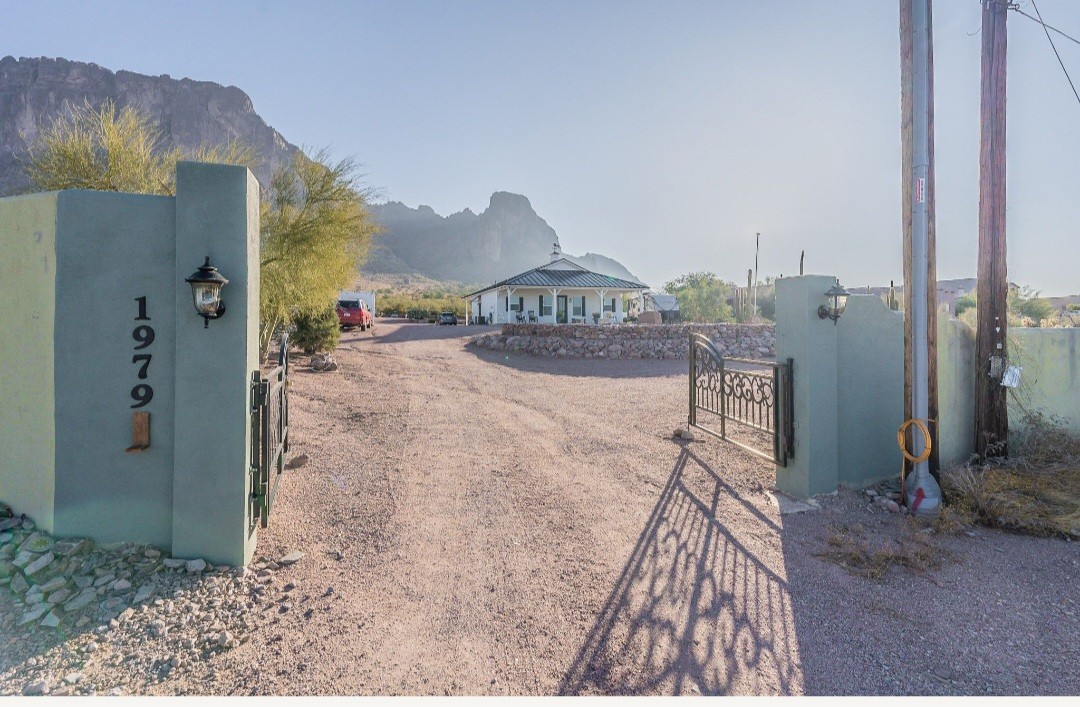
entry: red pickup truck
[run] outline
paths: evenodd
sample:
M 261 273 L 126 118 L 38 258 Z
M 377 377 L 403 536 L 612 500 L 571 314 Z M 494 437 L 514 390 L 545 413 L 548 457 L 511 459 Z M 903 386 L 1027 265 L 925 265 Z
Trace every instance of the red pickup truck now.
M 359 327 L 362 332 L 373 326 L 373 316 L 365 301 L 361 299 L 343 299 L 338 301 L 336 310 L 340 326 L 344 329 Z

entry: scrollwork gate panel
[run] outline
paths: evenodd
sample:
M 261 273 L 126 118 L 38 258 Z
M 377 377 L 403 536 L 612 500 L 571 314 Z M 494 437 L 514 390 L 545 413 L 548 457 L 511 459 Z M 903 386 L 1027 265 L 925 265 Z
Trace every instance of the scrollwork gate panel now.
M 782 363 L 767 361 L 724 357 L 706 336 L 691 333 L 689 344 L 689 406 L 688 425 L 729 442 L 760 457 L 773 461 L 780 466 L 786 466 L 787 460 L 794 456 L 792 429 L 792 359 Z M 772 437 L 772 449 L 767 451 L 733 440 L 728 433 L 729 423 L 766 433 Z M 719 423 L 719 430 L 712 429 L 699 418 L 699 412 L 710 413 Z M 739 364 L 744 367 L 731 367 L 727 364 Z M 759 367 L 755 371 L 745 366 Z

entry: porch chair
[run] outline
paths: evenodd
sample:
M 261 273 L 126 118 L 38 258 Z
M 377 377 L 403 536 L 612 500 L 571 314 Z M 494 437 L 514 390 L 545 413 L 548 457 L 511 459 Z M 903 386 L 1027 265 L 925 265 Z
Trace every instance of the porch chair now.
M 528 310 L 528 323 L 537 323 L 538 321 L 537 317 L 534 310 Z

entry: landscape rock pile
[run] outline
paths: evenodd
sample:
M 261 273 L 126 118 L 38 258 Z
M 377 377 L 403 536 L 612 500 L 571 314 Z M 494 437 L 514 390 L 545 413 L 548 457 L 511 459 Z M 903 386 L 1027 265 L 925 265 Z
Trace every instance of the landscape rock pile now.
M 641 359 L 688 359 L 690 332 L 706 335 L 725 356 L 771 360 L 775 358 L 775 331 L 773 325 L 725 324 L 663 324 L 655 325 L 637 324 L 603 325 L 505 324 L 499 333 L 487 333 L 473 338 L 471 343 L 480 348 L 501 351 L 517 351 L 533 355 L 576 358 Z
M 864 491 L 871 504 L 876 506 L 882 510 L 894 513 L 908 514 L 908 510 L 905 506 L 901 505 L 902 495 L 899 491 L 885 490 L 879 490 L 875 488 L 869 488 Z
M 172 671 L 182 671 L 243 643 L 265 612 L 284 613 L 290 609 L 288 585 L 279 592 L 273 582 L 277 570 L 300 559 L 304 553 L 294 552 L 276 562 L 262 558 L 249 568 L 215 567 L 201 558 L 169 558 L 156 548 L 125 543 L 96 548 L 90 540 L 78 538 L 56 539 L 36 528 L 33 521 L 0 503 L 0 694 L 53 695 L 122 694 L 165 679 Z

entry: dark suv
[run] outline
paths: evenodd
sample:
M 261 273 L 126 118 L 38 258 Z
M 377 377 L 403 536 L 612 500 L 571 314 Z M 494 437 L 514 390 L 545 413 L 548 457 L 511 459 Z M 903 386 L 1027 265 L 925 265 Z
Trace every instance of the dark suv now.
M 443 325 L 458 325 L 458 319 L 455 313 L 451 312 L 441 312 L 438 318 L 438 324 Z

